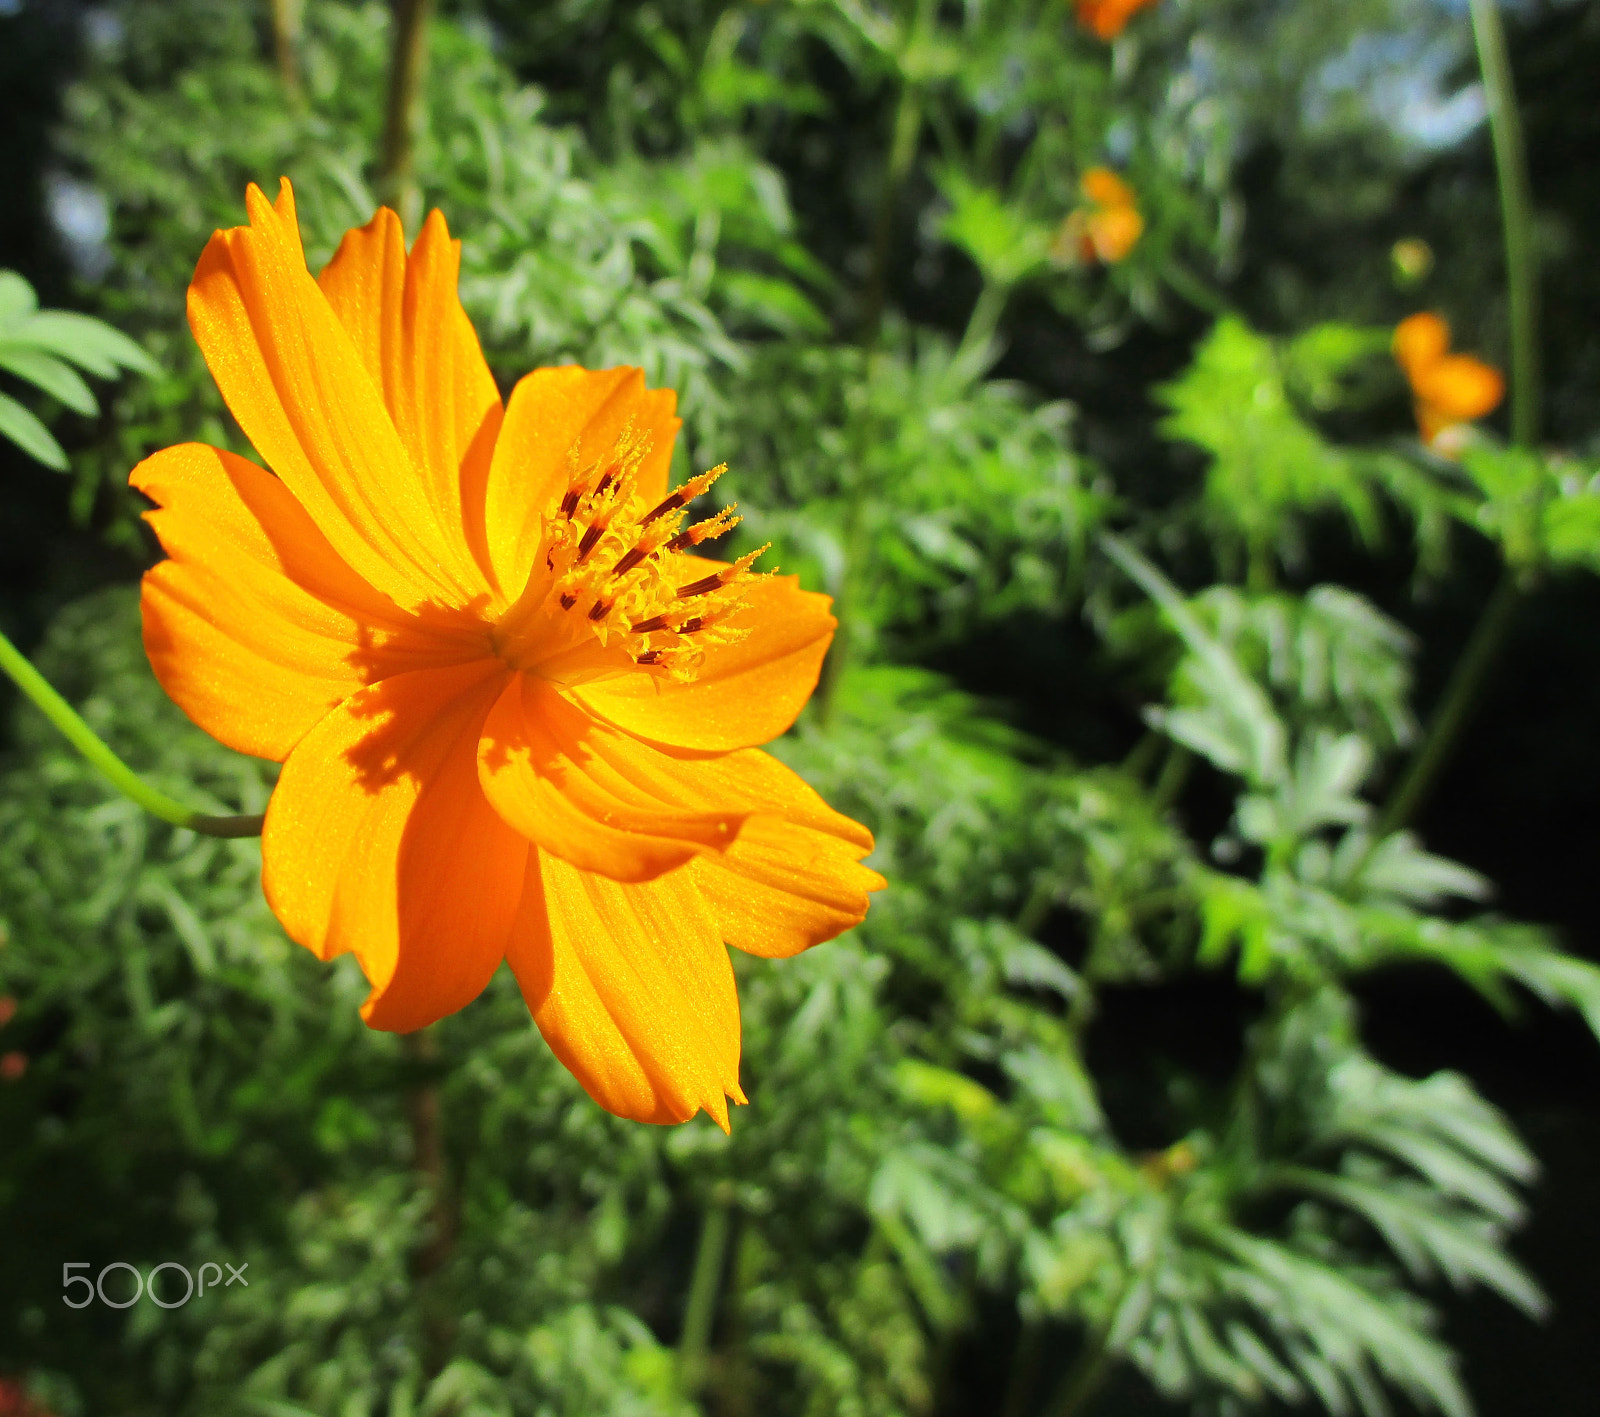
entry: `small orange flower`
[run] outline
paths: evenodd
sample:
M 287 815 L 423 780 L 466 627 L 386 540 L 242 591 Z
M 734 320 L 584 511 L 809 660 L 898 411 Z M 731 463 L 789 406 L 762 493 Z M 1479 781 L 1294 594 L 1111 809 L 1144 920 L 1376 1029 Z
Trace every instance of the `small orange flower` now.
M 17 1008 L 16 1001 L 11 995 L 0 996 L 0 1027 L 4 1027 L 15 1015 Z
M 1154 4 L 1157 0 L 1075 0 L 1076 15 L 1080 24 L 1094 33 L 1102 40 L 1107 41 L 1119 36 L 1135 13 Z
M 20 1051 L 13 1050 L 0 1055 L 0 1081 L 12 1082 L 20 1079 L 26 1072 L 29 1060 L 26 1054 Z
M 786 731 L 811 693 L 835 626 L 827 598 L 780 577 L 695 554 L 737 521 L 728 510 L 688 525 L 685 510 L 722 469 L 668 491 L 676 399 L 632 369 L 541 368 L 521 379 L 504 407 L 457 294 L 459 247 L 434 211 L 408 255 L 398 217 L 386 209 L 349 234 L 317 280 L 306 270 L 288 181 L 274 205 L 251 186 L 248 225 L 214 234 L 189 289 L 189 323 L 231 412 L 272 471 L 199 443 L 167 448 L 139 465 L 130 480 L 159 505 L 148 516 L 168 556 L 144 577 L 145 648 L 164 687 L 196 723 L 228 746 L 284 763 L 263 827 L 264 893 L 289 935 L 324 959 L 352 951 L 372 986 L 362 1014 L 372 1027 L 409 1032 L 470 1003 L 506 959 L 553 1051 L 601 1105 L 627 1118 L 680 1122 L 703 1108 L 726 1128 L 728 1096 L 741 1103 L 739 1007 L 725 943 L 768 958 L 792 955 L 858 923 L 883 879 L 858 864 L 873 839 L 757 746 Z
M 1394 356 L 1406 374 L 1415 399 L 1416 418 L 1423 442 L 1449 452 L 1460 439 L 1453 432 L 1493 411 L 1504 398 L 1504 379 L 1497 369 L 1471 356 L 1450 353 L 1451 334 L 1448 323 L 1436 314 L 1425 312 L 1410 316 L 1397 326 L 1393 341 Z
M 1052 244 L 1052 254 L 1058 261 L 1089 264 L 1097 261 L 1108 264 L 1120 262 L 1128 256 L 1143 234 L 1145 223 L 1138 209 L 1134 190 L 1119 176 L 1106 167 L 1093 167 L 1084 174 L 1080 186 L 1089 205 L 1071 212 L 1059 228 Z

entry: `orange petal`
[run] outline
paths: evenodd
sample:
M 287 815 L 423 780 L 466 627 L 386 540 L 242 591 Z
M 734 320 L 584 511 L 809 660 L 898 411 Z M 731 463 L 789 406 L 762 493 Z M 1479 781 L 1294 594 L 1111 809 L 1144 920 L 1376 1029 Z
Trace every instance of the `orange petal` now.
M 520 673 L 506 688 L 487 719 L 478 752 L 480 777 L 485 794 L 505 821 L 524 836 L 582 870 L 598 872 L 614 880 L 635 882 L 651 879 L 681 865 L 701 850 L 723 850 L 733 841 L 745 814 L 737 808 L 723 811 L 716 793 L 703 791 L 707 775 L 600 722 L 566 699 L 544 678 Z
M 1392 341 L 1395 358 L 1414 385 L 1422 370 L 1441 359 L 1448 351 L 1451 337 L 1449 325 L 1439 316 L 1430 312 L 1422 312 L 1406 318 L 1397 325 Z
M 624 367 L 600 371 L 565 366 L 535 370 L 518 382 L 511 395 L 488 474 L 484 512 L 489 559 L 503 595 L 514 600 L 526 583 L 541 539 L 543 519 L 553 514 L 574 473 L 610 456 L 625 432 L 648 441 L 648 451 L 636 474 L 646 498 L 664 496 L 673 443 L 681 421 L 673 414 L 676 396 L 671 390 L 646 390 L 641 370 Z
M 576 868 L 542 849 L 537 852 L 538 887 L 531 872 L 523 912 L 506 954 L 542 1033 L 557 1056 L 600 1105 L 623 1118 L 660 1123 L 683 1122 L 703 1108 L 727 1131 L 727 1097 L 744 1102 L 739 1086 L 740 1026 L 737 995 L 728 955 L 695 885 L 681 870 L 641 884 L 621 884 Z
M 1156 0 L 1077 0 L 1076 11 L 1080 23 L 1094 32 L 1100 39 L 1109 41 L 1121 33 L 1133 15 Z
M 833 938 L 860 923 L 867 911 L 870 893 L 887 885 L 878 873 L 856 863 L 856 851 L 836 838 L 771 817 L 753 816 L 745 821 L 737 840 L 726 853 L 699 856 L 683 869 L 693 878 L 716 919 L 722 939 L 732 946 L 761 957 L 785 958 Z
M 1087 219 L 1088 236 L 1095 253 L 1102 262 L 1113 264 L 1125 259 L 1136 245 L 1144 231 L 1144 219 L 1138 210 L 1130 206 L 1117 206 L 1091 213 Z
M 1504 397 L 1505 383 L 1500 372 L 1472 356 L 1452 355 L 1437 360 L 1414 376 L 1413 384 L 1418 397 L 1443 422 L 1467 422 L 1485 416 L 1498 406 Z
M 430 631 L 369 586 L 341 560 L 282 482 L 241 457 L 204 445 L 188 443 L 161 451 L 134 468 L 129 482 L 160 505 L 147 516 L 169 557 L 145 575 L 142 598 L 145 645 L 154 671 L 168 693 L 200 727 L 231 748 L 280 761 L 315 723 L 362 684 L 405 669 L 460 661 L 484 650 L 467 626 Z
M 771 576 L 752 582 L 745 602 L 724 621 L 729 628 L 749 630 L 745 640 L 708 647 L 698 677 L 686 684 L 658 675 L 626 674 L 577 686 L 570 695 L 607 721 L 645 741 L 671 748 L 721 752 L 767 743 L 789 729 L 813 691 L 836 624 L 827 596 L 801 590 L 796 576 Z M 685 560 L 703 566 L 708 574 L 727 564 L 693 556 Z
M 420 477 L 435 519 L 453 550 L 468 545 L 485 576 L 488 560 L 481 517 L 483 490 L 502 413 L 500 397 L 474 330 L 458 298 L 460 243 L 450 239 L 445 219 L 437 210 L 430 214 L 408 258 L 398 215 L 383 207 L 365 227 L 347 232 L 338 251 L 316 281 L 349 336 Z M 464 502 L 474 508 L 474 524 L 468 526 L 463 513 Z
M 287 181 L 276 209 L 253 184 L 246 193 L 251 225 L 215 233 L 200 259 L 189 293 L 190 326 L 229 408 L 252 443 L 300 502 L 337 552 L 359 575 L 407 609 L 428 602 L 458 607 L 486 592 L 468 548 L 439 523 L 425 481 L 403 445 L 357 348 L 305 267 Z
M 478 784 L 475 744 L 507 672 L 497 661 L 400 674 L 359 691 L 309 732 L 289 756 L 271 800 L 263 834 L 263 883 L 268 902 L 290 936 L 324 959 L 353 951 L 373 988 L 362 1013 L 372 1027 L 404 1033 L 459 1009 L 479 994 L 503 957 L 519 907 L 531 849 L 489 806 Z
M 1086 170 L 1081 180 L 1081 189 L 1092 202 L 1104 207 L 1132 207 L 1136 200 L 1133 190 L 1118 174 L 1102 165 Z
M 723 853 L 703 853 L 683 869 L 700 887 L 726 942 L 763 957 L 785 957 L 833 937 L 860 922 L 868 907 L 868 893 L 885 887 L 881 875 L 856 863 L 873 848 L 873 837 L 864 827 L 832 809 L 801 777 L 766 753 L 750 750 L 694 765 L 703 798 L 751 810 L 736 839 Z

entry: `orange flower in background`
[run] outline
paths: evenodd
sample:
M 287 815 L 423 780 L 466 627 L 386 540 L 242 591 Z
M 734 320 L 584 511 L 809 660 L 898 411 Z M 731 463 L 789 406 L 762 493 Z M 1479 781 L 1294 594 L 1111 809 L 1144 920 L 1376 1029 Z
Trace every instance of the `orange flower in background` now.
M 0 1417 L 51 1417 L 49 1411 L 42 1405 L 32 1399 L 20 1381 L 8 1378 L 0 1378 Z
M 21 1051 L 13 1050 L 0 1055 L 0 1081 L 10 1082 L 18 1080 L 26 1073 L 29 1061 L 27 1055 Z
M 1089 206 L 1072 211 L 1061 225 L 1052 244 L 1052 253 L 1060 262 L 1119 263 L 1128 256 L 1143 234 L 1145 224 L 1132 188 L 1116 173 L 1105 167 L 1093 167 L 1084 174 L 1080 185 Z
M 728 1096 L 739 1102 L 740 1012 L 725 943 L 768 958 L 792 955 L 859 923 L 881 878 L 858 863 L 873 839 L 758 746 L 786 731 L 812 692 L 835 625 L 827 598 L 753 569 L 754 553 L 727 564 L 694 553 L 737 521 L 729 511 L 686 525 L 686 507 L 722 469 L 668 491 L 675 395 L 647 388 L 638 369 L 544 368 L 523 377 L 504 406 L 456 292 L 460 249 L 435 211 L 408 255 L 398 217 L 386 209 L 350 233 L 315 281 L 306 268 L 288 181 L 274 204 L 250 187 L 247 225 L 213 235 L 189 288 L 189 323 L 231 412 L 272 471 L 199 443 L 166 449 L 138 465 L 130 481 L 159 505 L 148 517 L 168 556 L 143 581 L 144 644 L 161 683 L 196 724 L 230 747 L 284 763 L 263 827 L 263 889 L 289 935 L 324 959 L 354 952 L 372 988 L 362 1013 L 372 1027 L 409 1032 L 470 1003 L 506 959 L 550 1047 L 604 1108 L 642 1121 L 683 1121 L 702 1107 L 726 1128 Z
M 1075 0 L 1076 15 L 1080 24 L 1094 33 L 1102 40 L 1108 41 L 1119 36 L 1135 13 L 1154 4 L 1157 0 Z
M 1394 356 L 1406 374 L 1415 399 L 1416 418 L 1423 441 L 1448 453 L 1459 439 L 1450 435 L 1465 425 L 1492 412 L 1504 398 L 1504 378 L 1497 369 L 1471 356 L 1450 353 L 1451 335 L 1448 323 L 1436 314 L 1425 312 L 1408 317 L 1397 326 L 1393 341 Z

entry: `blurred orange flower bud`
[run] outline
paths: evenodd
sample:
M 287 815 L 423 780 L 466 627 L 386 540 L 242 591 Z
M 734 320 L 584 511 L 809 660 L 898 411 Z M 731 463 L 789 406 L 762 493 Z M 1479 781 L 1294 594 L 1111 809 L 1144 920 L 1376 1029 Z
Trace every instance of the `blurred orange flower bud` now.
M 1425 443 L 1453 456 L 1457 440 L 1446 436 L 1449 431 L 1488 415 L 1501 403 L 1505 393 L 1504 378 L 1498 370 L 1473 356 L 1450 353 L 1451 334 L 1448 323 L 1436 314 L 1425 312 L 1408 317 L 1397 326 L 1393 342 L 1394 353 L 1412 388 L 1419 431 Z
M 1118 263 L 1128 256 L 1142 235 L 1144 228 L 1144 219 L 1136 208 L 1129 206 L 1105 209 L 1088 217 L 1088 238 L 1098 258 L 1105 263 Z
M 1135 192 L 1119 175 L 1105 167 L 1094 167 L 1084 174 L 1080 186 L 1090 205 L 1073 211 L 1062 223 L 1051 245 L 1051 255 L 1061 263 L 1116 263 L 1126 258 L 1143 234 L 1145 222 L 1137 207 Z
M 1109 41 L 1121 33 L 1133 15 L 1147 6 L 1154 4 L 1157 0 L 1074 0 L 1078 22 L 1102 40 Z
M 1127 182 L 1111 169 L 1097 165 L 1085 172 L 1080 183 L 1084 195 L 1097 205 L 1105 207 L 1131 207 L 1135 205 L 1135 194 Z
M 8 1024 L 15 1015 L 17 1008 L 15 999 L 10 995 L 0 996 L 0 1028 Z
M 27 1070 L 28 1056 L 20 1051 L 10 1051 L 0 1056 L 0 1080 L 8 1082 L 15 1081 L 21 1078 Z
M 1449 325 L 1439 316 L 1430 312 L 1422 312 L 1403 319 L 1396 328 L 1393 340 L 1393 348 L 1397 361 L 1410 378 L 1414 379 L 1416 372 L 1443 357 L 1449 349 L 1451 337 Z

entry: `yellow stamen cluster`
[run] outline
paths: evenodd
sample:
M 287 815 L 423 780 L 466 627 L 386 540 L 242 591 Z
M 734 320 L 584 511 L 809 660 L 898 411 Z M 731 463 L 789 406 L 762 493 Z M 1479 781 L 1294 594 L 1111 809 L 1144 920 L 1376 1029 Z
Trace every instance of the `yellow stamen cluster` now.
M 566 651 L 590 635 L 606 648 L 621 647 L 635 663 L 684 681 L 694 677 L 708 645 L 738 642 L 747 632 L 724 623 L 758 575 L 749 568 L 766 546 L 709 575 L 686 553 L 725 534 L 741 521 L 731 505 L 700 521 L 685 526 L 688 506 L 724 473 L 725 465 L 693 477 L 658 503 L 649 506 L 638 489 L 637 471 L 649 446 L 627 432 L 610 458 L 581 468 L 575 463 L 564 495 L 547 519 L 535 580 L 542 581 L 536 607 L 512 618 L 525 622 L 535 609 L 543 611 L 542 652 Z M 532 638 L 526 630 L 515 638 L 526 646 Z

